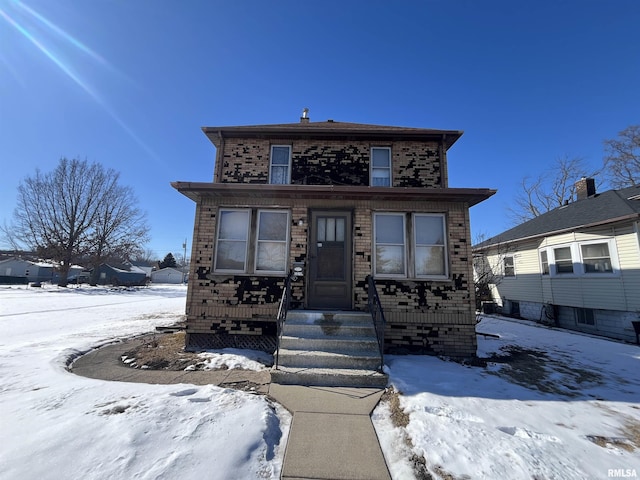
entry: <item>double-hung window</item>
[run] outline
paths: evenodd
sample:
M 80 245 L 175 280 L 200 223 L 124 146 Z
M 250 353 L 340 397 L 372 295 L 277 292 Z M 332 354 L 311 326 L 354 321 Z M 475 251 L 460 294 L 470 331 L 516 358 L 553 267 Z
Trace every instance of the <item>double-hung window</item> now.
M 607 243 L 595 243 L 591 244 L 581 244 L 582 263 L 584 267 L 585 273 L 613 273 L 613 268 L 609 248 Z
M 405 214 L 378 213 L 374 215 L 375 243 L 375 257 L 374 268 L 375 274 L 398 276 L 406 276 L 406 268 L 405 247 L 406 243 L 405 226 Z
M 541 252 L 540 250 L 540 257 L 541 271 L 542 275 L 549 275 L 550 271 L 549 269 L 548 254 L 546 250 L 542 250 Z
M 242 272 L 246 271 L 247 259 L 248 235 L 250 222 L 250 210 L 224 209 L 219 212 L 218 230 L 215 263 L 215 270 L 222 271 L 231 271 Z
M 284 210 L 262 210 L 221 208 L 219 212 L 214 267 L 214 271 L 219 272 L 248 273 L 285 273 L 287 264 L 289 232 L 289 212 Z
M 412 278 L 448 278 L 448 264 L 446 238 L 445 216 L 441 214 L 427 214 L 417 213 L 413 214 L 380 212 L 374 214 L 374 274 L 381 276 Z
M 370 173 L 371 177 L 370 181 L 371 186 L 378 187 L 391 187 L 391 148 L 387 147 L 371 147 L 371 162 Z
M 288 145 L 272 145 L 271 148 L 269 182 L 271 184 L 289 184 L 291 176 L 291 147 Z
M 285 272 L 287 260 L 287 246 L 289 217 L 288 212 L 268 210 L 259 210 L 258 215 L 257 242 L 256 253 L 256 263 L 255 270 L 262 272 L 275 272 L 280 273 Z
M 440 215 L 414 214 L 415 264 L 415 274 L 417 277 L 430 276 L 442 276 L 446 275 L 446 257 L 445 232 L 444 217 Z
M 509 255 L 511 256 L 505 256 L 503 259 L 503 266 L 504 276 L 507 277 L 514 277 L 515 275 L 515 261 L 514 256 Z
M 574 273 L 572 254 L 570 247 L 562 247 L 560 248 L 556 248 L 553 250 L 555 262 L 556 273 L 559 274 Z

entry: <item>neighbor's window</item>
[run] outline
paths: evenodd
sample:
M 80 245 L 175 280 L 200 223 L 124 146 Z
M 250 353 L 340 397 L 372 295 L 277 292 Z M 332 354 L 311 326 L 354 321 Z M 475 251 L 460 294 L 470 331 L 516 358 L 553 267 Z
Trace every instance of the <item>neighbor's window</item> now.
M 503 259 L 504 276 L 507 277 L 514 277 L 515 275 L 515 268 L 514 257 L 512 256 L 505 256 Z
M 540 257 L 541 271 L 542 275 L 549 275 L 549 268 L 548 255 L 546 250 L 542 250 L 544 251 L 540 251 Z
M 427 276 L 447 276 L 444 215 L 414 214 L 414 223 L 415 273 L 416 277 Z
M 576 323 L 579 325 L 595 326 L 595 317 L 593 309 L 579 308 L 575 308 L 575 313 Z
M 554 258 L 556 269 L 556 273 L 574 273 L 573 262 L 570 247 L 562 247 L 554 249 Z
M 374 229 L 375 255 L 374 270 L 375 274 L 388 275 L 398 275 L 402 276 L 406 275 L 405 246 L 405 214 L 390 214 L 380 213 L 374 215 Z
M 391 186 L 391 149 L 387 147 L 371 147 L 371 186 L 378 186 L 387 187 Z
M 613 269 L 609 251 L 608 243 L 598 243 L 596 244 L 585 244 L 581 245 L 582 261 L 586 273 L 612 273 Z
M 283 272 L 286 270 L 288 229 L 288 212 L 261 210 L 258 214 L 257 248 L 256 257 L 256 271 Z
M 250 222 L 250 210 L 241 210 L 221 209 L 219 213 L 219 217 L 217 233 L 217 241 L 215 261 L 215 270 L 223 270 L 244 272 L 246 268 L 249 224 Z
M 291 175 L 291 147 L 287 145 L 272 145 L 271 148 L 270 171 L 270 178 L 269 183 L 274 184 L 289 184 Z

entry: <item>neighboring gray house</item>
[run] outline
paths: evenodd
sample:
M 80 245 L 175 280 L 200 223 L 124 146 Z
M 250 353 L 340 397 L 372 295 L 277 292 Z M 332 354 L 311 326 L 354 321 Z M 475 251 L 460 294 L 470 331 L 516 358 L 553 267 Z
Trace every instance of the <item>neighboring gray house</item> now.
M 167 267 L 165 268 L 151 272 L 151 281 L 154 283 L 179 284 L 184 282 L 185 273 L 182 272 L 174 268 Z
M 146 273 L 142 272 L 129 271 L 113 267 L 107 264 L 102 264 L 98 267 L 97 284 L 104 285 L 109 285 L 136 286 L 145 285 L 147 281 Z
M 20 283 L 52 281 L 54 266 L 50 264 L 41 262 L 34 262 L 15 257 L 0 261 L 0 283 Z
M 551 324 L 565 328 L 631 341 L 636 340 L 632 322 L 640 321 L 640 186 L 596 193 L 594 180 L 584 178 L 576 184 L 578 193 L 577 201 L 555 209 L 498 235 L 473 247 L 474 257 L 481 259 L 483 264 L 492 269 L 495 279 L 490 286 L 493 298 L 506 314 Z

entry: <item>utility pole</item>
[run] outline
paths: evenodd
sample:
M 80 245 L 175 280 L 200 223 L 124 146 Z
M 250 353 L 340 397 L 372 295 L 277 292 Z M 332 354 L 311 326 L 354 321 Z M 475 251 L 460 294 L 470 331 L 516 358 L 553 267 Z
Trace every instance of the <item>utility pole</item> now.
M 187 245 L 187 240 L 185 237 L 185 241 L 183 243 L 183 248 L 184 252 L 183 257 L 183 283 L 186 283 L 186 273 L 185 271 L 187 267 L 186 249 Z

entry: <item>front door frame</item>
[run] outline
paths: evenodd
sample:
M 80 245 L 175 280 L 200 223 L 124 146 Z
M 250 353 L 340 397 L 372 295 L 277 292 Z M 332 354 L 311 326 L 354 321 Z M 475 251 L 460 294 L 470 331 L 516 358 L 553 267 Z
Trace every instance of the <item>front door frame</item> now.
M 353 217 L 354 213 L 352 209 L 325 209 L 317 208 L 309 210 L 309 242 L 308 246 L 309 258 L 309 279 L 307 289 L 307 307 L 312 309 L 351 310 L 353 306 L 353 291 L 352 287 L 353 281 Z M 319 277 L 318 264 L 318 250 L 325 242 L 318 242 L 317 222 L 319 218 L 345 218 L 344 243 L 343 279 L 326 280 Z

